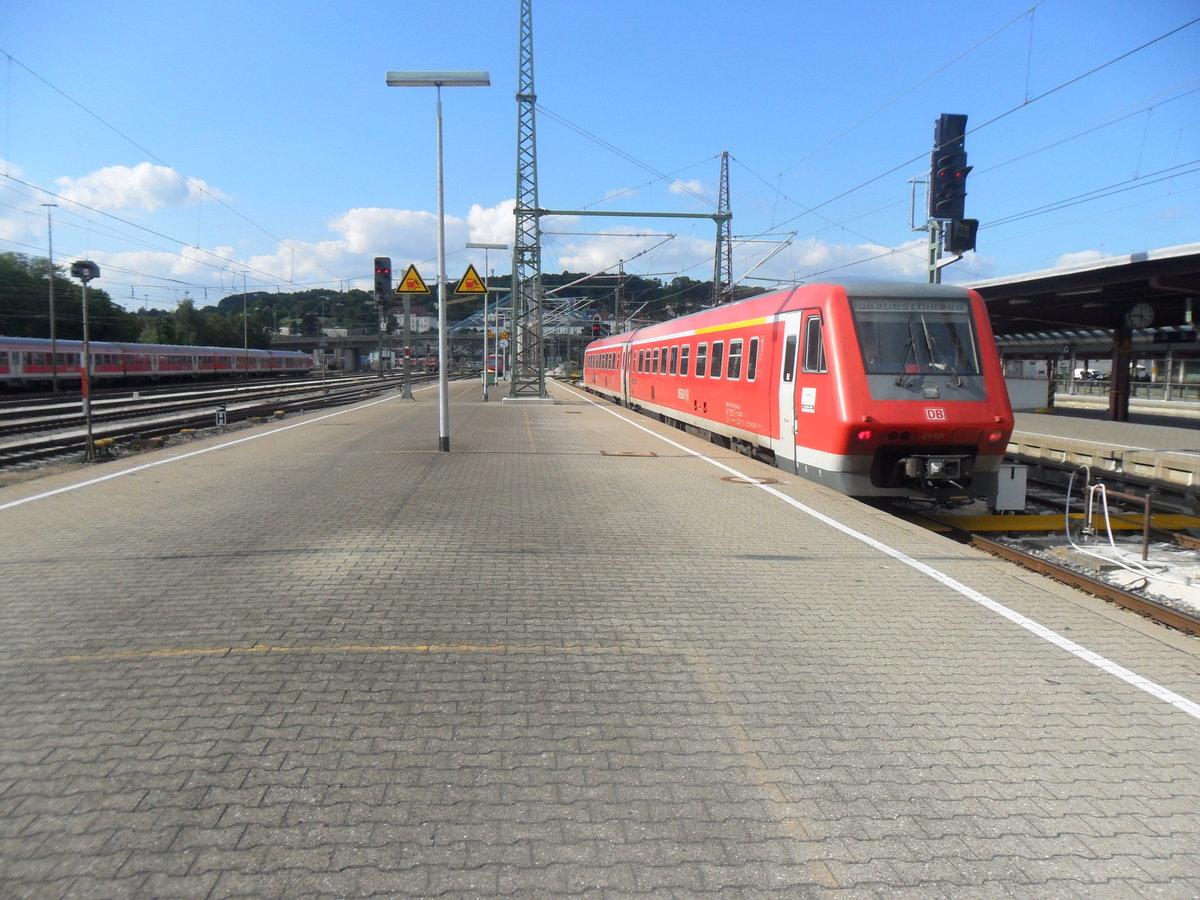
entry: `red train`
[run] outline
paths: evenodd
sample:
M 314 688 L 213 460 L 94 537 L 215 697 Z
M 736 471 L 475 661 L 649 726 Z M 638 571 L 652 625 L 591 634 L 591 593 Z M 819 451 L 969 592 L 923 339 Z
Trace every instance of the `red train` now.
M 748 299 L 592 342 L 585 351 L 584 382 L 589 389 L 626 406 L 699 433 L 852 496 L 936 499 L 952 496 L 995 497 L 1000 464 L 1013 428 L 1013 416 L 984 303 L 976 292 L 947 285 L 883 283 L 812 284 Z
M 91 380 L 96 383 L 145 380 L 156 381 L 170 378 L 260 374 L 305 374 L 314 368 L 313 355 L 303 352 L 144 344 L 124 344 L 90 341 L 89 346 L 91 361 Z M 53 376 L 51 342 L 46 339 L 0 337 L 0 387 L 44 386 L 51 383 Z M 57 377 L 65 381 L 79 381 L 81 375 L 82 341 L 57 340 L 54 353 L 57 358 Z

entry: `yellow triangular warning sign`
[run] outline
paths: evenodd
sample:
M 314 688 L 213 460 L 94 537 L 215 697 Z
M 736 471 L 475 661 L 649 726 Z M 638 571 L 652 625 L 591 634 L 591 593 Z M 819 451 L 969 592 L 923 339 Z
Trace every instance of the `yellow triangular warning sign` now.
M 394 292 L 397 294 L 427 294 L 430 292 L 413 264 L 410 265 L 404 275 L 397 284 Z
M 478 275 L 472 264 L 469 264 L 466 272 L 454 289 L 454 293 L 459 294 L 486 294 L 488 289 Z

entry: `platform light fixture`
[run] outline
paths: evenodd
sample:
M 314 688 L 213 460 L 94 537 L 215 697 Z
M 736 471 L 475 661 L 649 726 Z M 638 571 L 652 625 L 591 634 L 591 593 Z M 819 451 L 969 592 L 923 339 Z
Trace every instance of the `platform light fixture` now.
M 387 71 L 386 84 L 392 87 L 435 87 L 437 92 L 437 107 L 436 120 L 438 219 L 437 250 L 438 264 L 438 336 L 439 358 L 439 452 L 449 452 L 448 345 L 447 310 L 448 305 L 446 270 L 443 157 L 443 141 L 441 87 L 490 86 L 490 77 L 487 71 Z

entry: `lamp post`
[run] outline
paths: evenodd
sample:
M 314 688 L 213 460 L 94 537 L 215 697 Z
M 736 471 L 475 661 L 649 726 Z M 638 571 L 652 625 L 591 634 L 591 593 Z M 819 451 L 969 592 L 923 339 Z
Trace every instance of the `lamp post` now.
M 49 313 L 49 329 L 52 377 L 52 389 L 54 393 L 58 393 L 58 371 L 56 345 L 56 326 L 54 280 L 55 273 L 53 259 L 52 220 L 52 208 L 58 207 L 56 203 L 41 203 L 47 210 L 48 239 Z
M 483 401 L 488 402 L 488 362 L 489 358 L 488 347 L 488 323 L 487 319 L 488 311 L 488 280 L 490 274 L 488 268 L 488 253 L 490 249 L 509 250 L 509 245 L 501 243 L 488 243 L 468 242 L 465 246 L 471 249 L 483 249 L 485 254 L 484 277 L 485 292 L 484 296 L 483 319 Z
M 438 223 L 437 246 L 438 269 L 439 427 L 439 452 L 449 452 L 449 441 L 447 290 L 445 247 L 443 153 L 441 87 L 490 86 L 490 75 L 485 71 L 387 71 L 386 85 L 398 87 L 435 87 L 437 92 L 437 167 Z
M 244 350 L 248 350 L 248 324 L 247 307 L 246 272 L 243 272 L 243 289 L 242 293 L 243 299 L 243 326 Z
M 326 303 L 329 298 L 322 295 L 321 302 L 321 323 L 319 327 L 318 350 L 321 360 L 322 391 L 326 392 L 327 354 L 327 344 L 325 330 L 325 315 Z
M 71 267 L 71 274 L 82 281 L 82 334 L 81 373 L 81 400 L 86 426 L 85 460 L 89 462 L 94 461 L 93 429 L 90 402 L 90 356 L 87 287 L 89 281 L 100 276 L 99 266 L 92 260 L 81 260 L 73 263 Z

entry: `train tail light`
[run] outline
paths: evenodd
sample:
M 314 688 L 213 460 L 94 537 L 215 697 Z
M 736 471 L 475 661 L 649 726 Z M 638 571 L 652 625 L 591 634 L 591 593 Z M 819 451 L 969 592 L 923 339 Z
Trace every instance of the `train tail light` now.
M 1004 437 L 1004 431 L 996 430 L 989 433 L 988 437 L 988 441 L 994 443 L 1001 441 Z
M 868 428 L 862 428 L 857 431 L 855 437 L 861 442 L 866 442 L 870 440 L 873 434 L 872 430 Z

